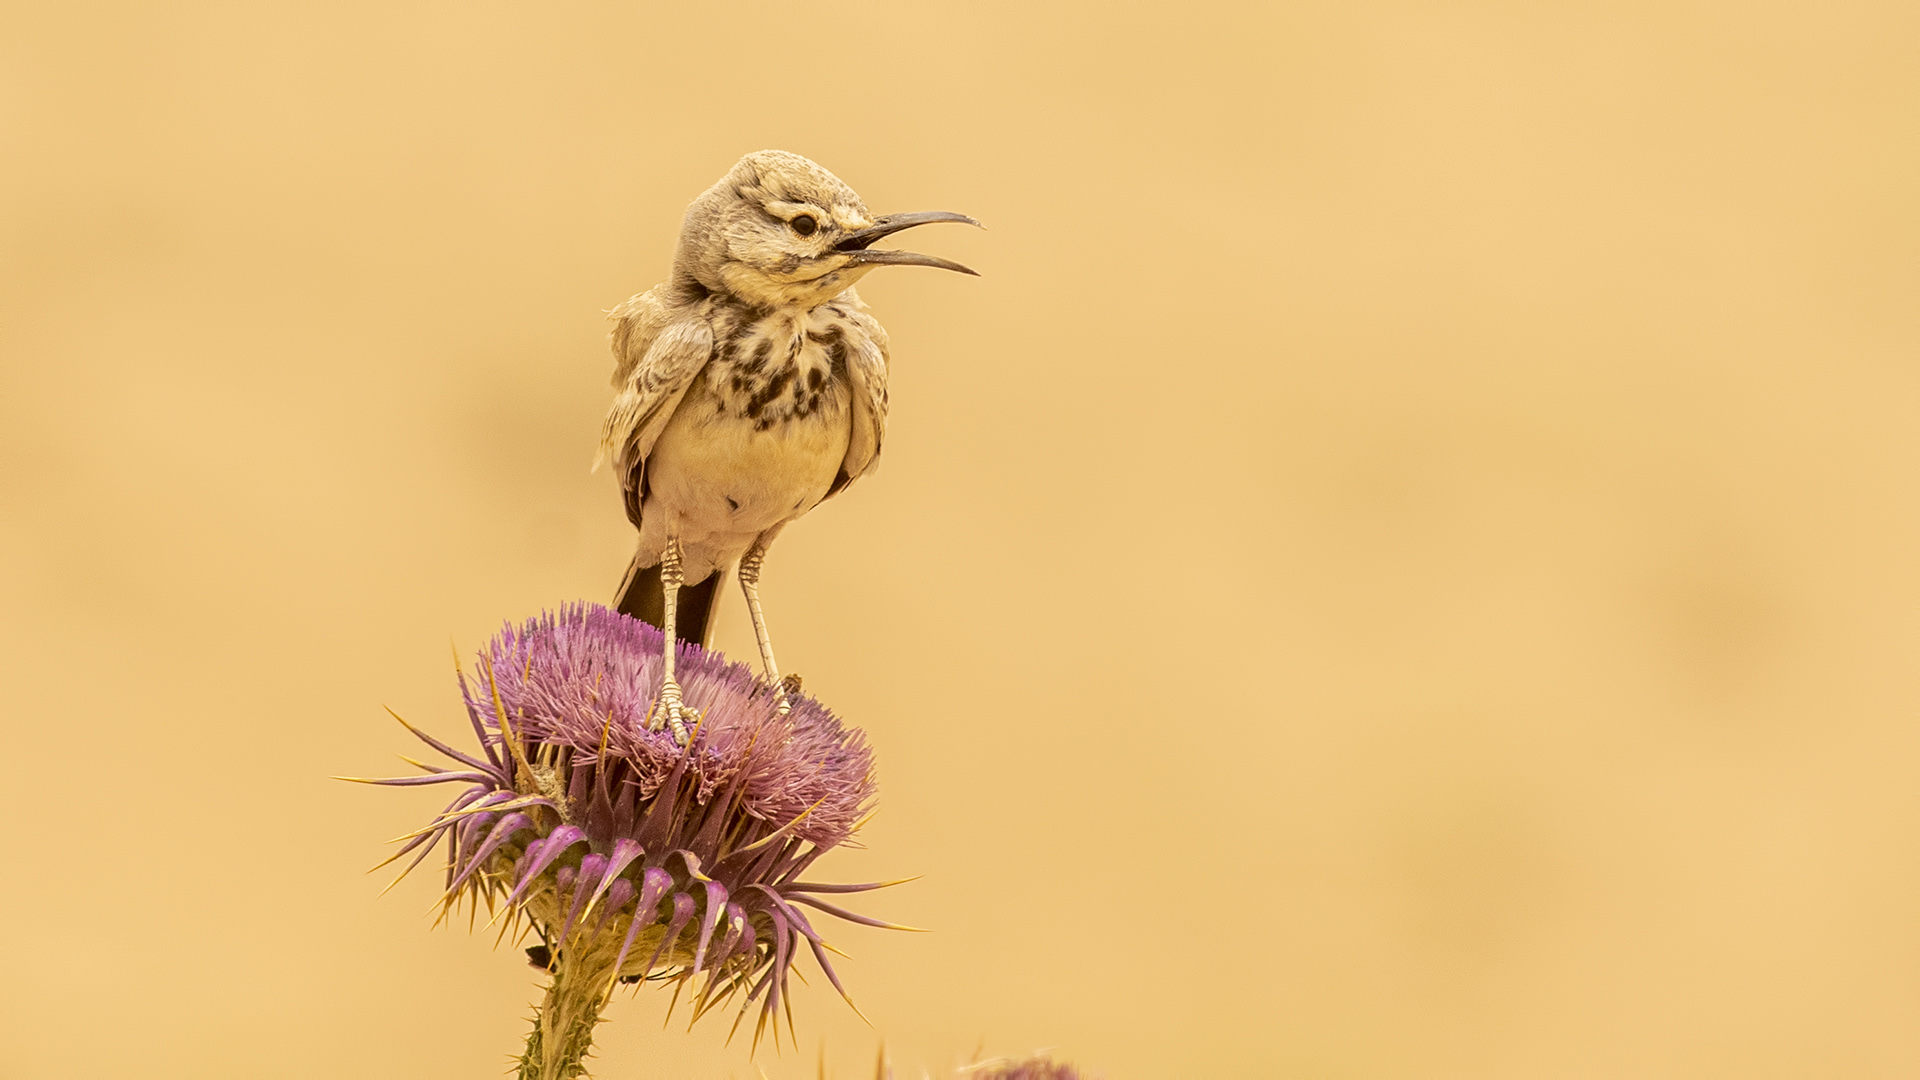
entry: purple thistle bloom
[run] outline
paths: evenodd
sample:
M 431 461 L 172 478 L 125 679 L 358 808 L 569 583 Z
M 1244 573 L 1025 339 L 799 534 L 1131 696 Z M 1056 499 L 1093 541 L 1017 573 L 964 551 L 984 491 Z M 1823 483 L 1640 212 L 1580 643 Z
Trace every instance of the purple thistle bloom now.
M 1042 1055 L 1018 1061 L 1002 1059 L 980 1063 L 962 1070 L 967 1080 L 1082 1080 L 1081 1074 L 1071 1065 L 1054 1061 Z
M 980 1061 L 957 1068 L 954 1073 L 955 1080 L 1096 1080 L 1067 1063 L 1055 1061 L 1044 1052 L 1024 1059 L 995 1058 Z M 894 1080 L 894 1072 L 883 1046 L 875 1072 L 875 1080 Z
M 756 1001 L 755 1045 L 771 1019 L 775 1038 L 789 971 L 803 941 L 835 988 L 845 994 L 804 907 L 866 925 L 891 927 L 821 899 L 822 895 L 867 891 L 890 883 L 849 885 L 809 883 L 799 877 L 821 854 L 851 837 L 870 810 L 874 794 L 872 755 L 860 730 L 844 725 L 816 700 L 792 693 L 790 713 L 778 714 L 773 689 L 718 654 L 680 643 L 676 666 L 686 700 L 702 717 L 684 748 L 665 730 L 648 730 L 647 716 L 660 691 L 662 635 L 656 627 L 597 605 L 581 603 L 504 630 L 488 644 L 474 673 L 459 680 L 482 756 L 465 754 L 407 725 L 421 739 L 456 762 L 450 770 L 422 764 L 428 775 L 369 781 L 387 785 L 462 784 L 466 789 L 393 857 L 421 848 L 409 871 L 445 840 L 448 847 L 443 917 L 464 903 L 529 923 L 545 943 L 528 953 L 556 973 L 548 1014 L 560 981 L 592 985 L 585 1032 L 616 981 L 668 980 L 683 988 L 704 972 L 692 1009 L 697 1017 L 744 992 L 734 1029 Z

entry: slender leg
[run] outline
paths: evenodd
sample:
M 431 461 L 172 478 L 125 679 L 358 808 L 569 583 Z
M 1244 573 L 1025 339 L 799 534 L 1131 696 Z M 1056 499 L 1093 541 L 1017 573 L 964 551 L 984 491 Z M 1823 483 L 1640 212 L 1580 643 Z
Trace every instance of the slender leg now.
M 670 728 L 676 741 L 683 745 L 689 740 L 684 719 L 698 719 L 698 713 L 682 704 L 680 688 L 674 678 L 677 647 L 675 632 L 677 611 L 677 594 L 683 583 L 680 548 L 676 537 L 669 536 L 661 561 L 661 579 L 664 601 L 664 642 L 661 695 L 649 722 L 650 730 L 658 730 L 663 722 Z
M 756 637 L 766 677 L 775 688 L 778 715 L 785 715 L 790 708 L 784 683 L 778 670 L 757 591 L 761 567 L 771 538 L 764 536 L 757 540 L 740 561 L 738 575 Z

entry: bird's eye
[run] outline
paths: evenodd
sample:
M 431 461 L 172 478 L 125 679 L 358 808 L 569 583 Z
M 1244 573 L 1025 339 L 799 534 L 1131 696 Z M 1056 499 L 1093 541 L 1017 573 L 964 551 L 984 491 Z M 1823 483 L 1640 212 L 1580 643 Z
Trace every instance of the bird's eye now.
M 791 228 L 798 234 L 802 236 L 810 236 L 817 231 L 818 225 L 815 219 L 811 216 L 803 214 L 792 219 L 789 223 Z

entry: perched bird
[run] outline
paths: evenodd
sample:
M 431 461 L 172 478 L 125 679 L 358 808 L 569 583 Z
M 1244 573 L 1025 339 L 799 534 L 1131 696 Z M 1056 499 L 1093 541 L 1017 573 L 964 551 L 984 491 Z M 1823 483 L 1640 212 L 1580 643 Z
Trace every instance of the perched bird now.
M 756 589 L 768 546 L 786 525 L 874 469 L 881 451 L 887 412 L 887 335 L 855 293 L 854 283 L 880 265 L 918 265 L 976 273 L 944 258 L 870 246 L 902 229 L 933 222 L 979 223 L 962 214 L 941 211 L 872 216 L 856 193 L 826 169 L 792 152 L 762 151 L 747 155 L 686 210 L 670 279 L 611 311 L 616 395 L 604 425 L 599 461 L 611 458 L 618 472 L 630 521 L 639 529 L 639 547 L 620 590 L 618 609 L 668 630 L 662 692 L 651 722 L 656 731 L 663 721 L 683 743 L 688 710 L 674 679 L 674 638 L 708 644 L 719 586 L 735 564 L 766 673 L 787 705 Z

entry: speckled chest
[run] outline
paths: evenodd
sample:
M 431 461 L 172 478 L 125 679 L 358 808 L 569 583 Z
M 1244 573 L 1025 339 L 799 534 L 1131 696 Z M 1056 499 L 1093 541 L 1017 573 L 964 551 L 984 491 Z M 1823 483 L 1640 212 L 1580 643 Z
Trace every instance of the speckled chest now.
M 846 416 L 849 400 L 848 337 L 862 331 L 846 311 L 832 303 L 809 310 L 785 309 L 726 308 L 716 314 L 716 345 L 706 373 L 707 384 L 722 414 L 747 421 L 760 431 L 807 420 L 824 421 Z

